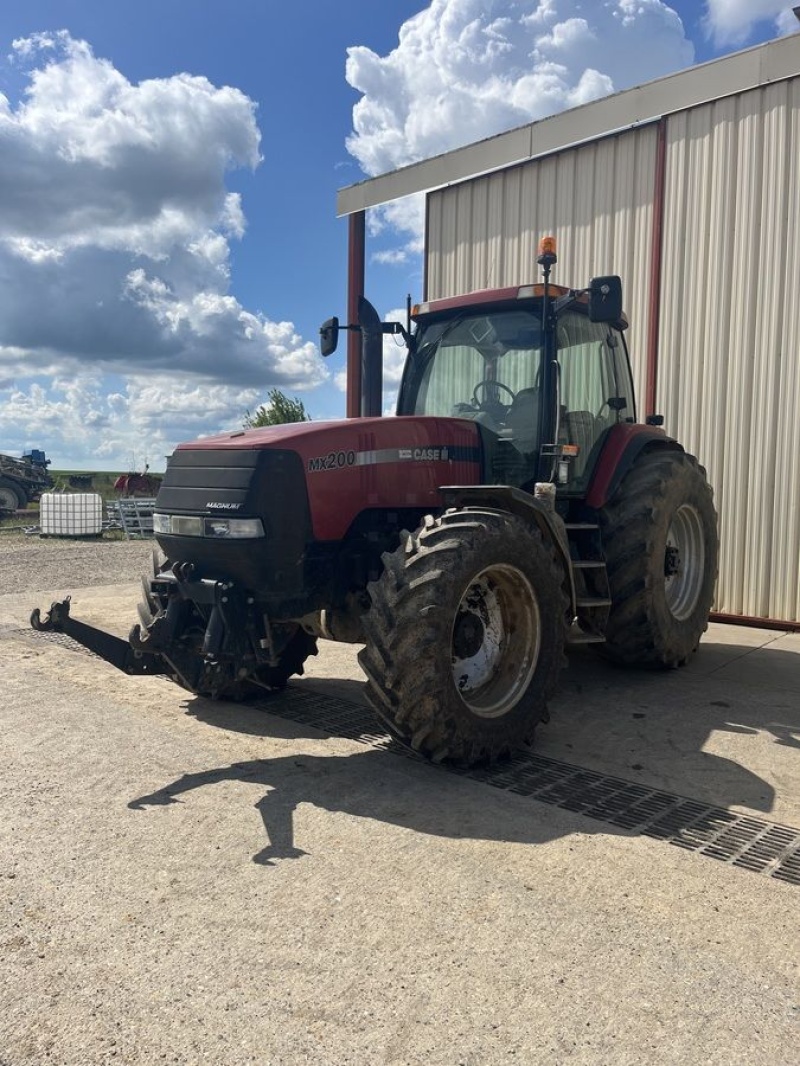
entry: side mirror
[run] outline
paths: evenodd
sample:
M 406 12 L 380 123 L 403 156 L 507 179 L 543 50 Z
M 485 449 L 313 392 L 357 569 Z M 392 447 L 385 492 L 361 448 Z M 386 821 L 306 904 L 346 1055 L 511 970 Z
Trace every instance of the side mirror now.
M 334 317 L 325 321 L 320 328 L 320 352 L 323 357 L 329 356 L 335 352 L 338 343 L 339 329 L 339 321 L 338 317 Z
M 592 279 L 589 285 L 589 295 L 588 316 L 591 322 L 618 322 L 622 316 L 622 284 L 620 276 L 606 276 Z

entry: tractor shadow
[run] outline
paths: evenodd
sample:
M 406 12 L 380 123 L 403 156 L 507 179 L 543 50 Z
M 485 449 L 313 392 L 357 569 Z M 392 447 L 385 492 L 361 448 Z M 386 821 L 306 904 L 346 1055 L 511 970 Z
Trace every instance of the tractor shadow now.
M 294 835 L 294 811 L 302 804 L 393 825 L 433 837 L 532 844 L 540 844 L 575 832 L 628 834 L 603 824 L 582 819 L 569 812 L 550 808 L 542 818 L 541 808 L 522 798 L 424 763 L 399 758 L 383 750 L 369 749 L 343 755 L 320 756 L 299 754 L 243 762 L 183 775 L 153 792 L 128 802 L 132 811 L 183 802 L 183 795 L 224 781 L 254 785 L 263 793 L 254 805 L 262 817 L 267 842 L 251 859 L 259 865 L 274 866 L 280 860 L 310 855 Z
M 776 791 L 772 781 L 780 777 L 779 764 L 789 769 L 787 748 L 800 750 L 800 654 L 775 648 L 713 643 L 704 643 L 687 668 L 674 671 L 637 671 L 614 666 L 585 648 L 572 653 L 551 706 L 553 720 L 537 734 L 536 753 L 725 808 L 742 807 L 768 815 L 775 807 Z
M 552 720 L 537 729 L 533 751 L 536 755 L 725 808 L 741 807 L 767 815 L 774 809 L 776 794 L 773 782 L 765 779 L 774 757 L 787 748 L 800 750 L 800 654 L 767 647 L 715 643 L 708 638 L 687 668 L 674 671 L 642 671 L 616 667 L 585 648 L 573 651 L 551 704 Z M 384 731 L 365 703 L 364 683 L 351 677 L 316 677 L 291 680 L 286 693 L 267 697 L 256 705 L 231 704 L 195 698 L 187 702 L 187 713 L 213 727 L 250 735 L 286 739 L 338 737 L 371 743 Z
M 746 662 L 754 649 L 726 646 L 723 660 L 712 645 L 687 670 L 647 673 L 618 669 L 586 651 L 573 655 L 552 703 L 553 721 L 539 730 L 532 754 L 726 809 L 741 808 L 769 816 L 775 802 L 774 772 L 770 752 L 787 760 L 800 746 L 800 717 L 794 680 L 800 672 L 800 655 L 759 649 L 760 668 L 777 680 L 770 688 Z M 287 693 L 289 708 L 268 700 L 256 707 L 191 700 L 187 712 L 209 725 L 249 735 L 288 739 L 333 736 L 369 742 L 368 749 L 337 755 L 292 754 L 270 759 L 253 759 L 180 776 L 149 795 L 130 801 L 132 809 L 182 802 L 183 795 L 226 780 L 253 785 L 262 793 L 255 804 L 262 817 L 267 843 L 252 859 L 263 866 L 307 854 L 295 836 L 293 815 L 298 806 L 307 802 L 321 809 L 384 822 L 432 836 L 536 844 L 579 832 L 637 836 L 632 832 L 550 805 L 414 759 L 398 758 L 399 748 L 373 745 L 381 732 L 364 703 L 361 681 L 308 679 L 291 682 Z M 291 702 L 299 693 L 298 707 L 308 716 L 307 696 L 312 695 L 321 714 L 295 722 Z M 346 728 L 337 728 L 336 717 L 343 707 L 349 716 Z M 711 737 L 717 734 L 723 739 L 716 751 L 705 750 Z M 724 676 L 730 662 L 742 664 L 735 676 Z M 328 716 L 325 701 L 334 709 Z

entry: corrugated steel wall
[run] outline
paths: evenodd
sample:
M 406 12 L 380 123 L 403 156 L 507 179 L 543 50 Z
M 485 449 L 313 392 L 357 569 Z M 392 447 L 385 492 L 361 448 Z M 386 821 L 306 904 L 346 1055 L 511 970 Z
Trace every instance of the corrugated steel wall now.
M 795 304 L 800 287 L 800 77 L 668 116 L 667 134 L 657 406 L 666 416 L 666 428 L 704 461 L 715 489 L 722 543 L 720 578 L 715 609 L 725 613 L 800 622 L 800 416 L 800 315 Z M 428 198 L 427 297 L 431 299 L 469 291 L 537 280 L 536 247 L 541 234 L 555 233 L 560 259 L 552 278 L 564 284 L 582 285 L 593 275 L 618 272 L 623 278 L 631 329 L 628 336 L 641 415 L 645 388 L 657 126 L 646 126 L 432 193 Z
M 427 299 L 434 299 L 470 291 L 538 281 L 541 277 L 536 258 L 539 239 L 548 233 L 557 236 L 559 260 L 551 275 L 554 282 L 577 287 L 587 284 L 591 276 L 618 273 L 624 278 L 626 308 L 647 308 L 652 232 L 653 195 L 657 129 L 651 125 L 432 193 L 428 199 L 427 272 Z M 647 314 L 633 315 L 627 340 L 632 357 L 640 413 L 645 393 Z
M 669 429 L 704 461 L 714 488 L 720 517 L 721 567 L 715 609 L 726 613 L 792 621 L 800 621 L 800 480 L 796 468 L 800 449 L 800 317 L 796 305 L 800 282 L 800 79 L 792 79 L 670 116 L 668 120 L 658 398 Z

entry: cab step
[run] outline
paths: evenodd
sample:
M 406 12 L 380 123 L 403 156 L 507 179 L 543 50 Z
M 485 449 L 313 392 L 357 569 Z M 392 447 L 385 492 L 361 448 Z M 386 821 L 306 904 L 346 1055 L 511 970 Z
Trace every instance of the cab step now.
M 576 626 L 567 630 L 566 641 L 567 646 L 577 646 L 601 643 L 605 643 L 605 637 L 599 634 L 585 631 Z
M 612 600 L 606 597 L 578 596 L 576 600 L 576 606 L 579 608 L 605 608 L 612 606 Z
M 574 576 L 576 589 L 575 611 L 578 616 L 567 634 L 567 646 L 574 646 L 606 642 L 604 636 L 612 601 L 599 524 L 591 521 L 565 522 L 570 544 L 571 564 Z

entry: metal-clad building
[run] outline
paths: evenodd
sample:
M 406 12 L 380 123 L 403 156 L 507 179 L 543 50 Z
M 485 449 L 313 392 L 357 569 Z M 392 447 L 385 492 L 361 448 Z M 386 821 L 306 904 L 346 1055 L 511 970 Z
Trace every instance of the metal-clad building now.
M 800 36 L 794 35 L 651 83 L 341 191 L 340 211 L 356 222 L 366 208 L 414 191 L 427 191 L 426 299 L 536 280 L 536 243 L 545 232 L 557 236 L 559 257 L 553 280 L 579 286 L 595 275 L 617 273 L 623 277 L 639 413 L 663 412 L 666 427 L 707 465 L 720 517 L 721 565 L 715 608 L 722 615 L 800 624 L 800 319 L 795 298 L 800 289 Z M 351 272 L 351 292 L 361 280 Z

